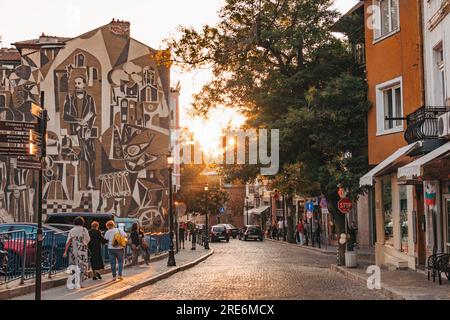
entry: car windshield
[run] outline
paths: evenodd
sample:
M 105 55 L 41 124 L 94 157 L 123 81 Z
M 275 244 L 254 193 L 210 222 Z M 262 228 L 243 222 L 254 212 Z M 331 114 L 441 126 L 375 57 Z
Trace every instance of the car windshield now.
M 221 227 L 223 226 L 219 227 L 214 227 L 211 229 L 215 232 L 220 232 L 225 230 L 225 227 Z

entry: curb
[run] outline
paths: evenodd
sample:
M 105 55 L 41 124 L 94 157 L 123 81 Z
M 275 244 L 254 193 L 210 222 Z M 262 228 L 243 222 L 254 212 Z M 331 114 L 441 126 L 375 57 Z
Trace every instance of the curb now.
M 133 285 L 130 285 L 122 289 L 117 290 L 116 292 L 99 296 L 94 298 L 94 300 L 114 300 L 119 299 L 128 295 L 142 288 L 153 284 L 159 281 L 167 278 L 177 273 L 178 272 L 186 270 L 192 267 L 205 260 L 215 253 L 213 248 L 210 252 L 194 261 L 175 268 L 158 275 L 152 277 Z
M 268 238 L 266 238 L 264 239 L 272 242 L 279 243 L 296 247 L 296 248 L 305 249 L 319 253 L 325 254 L 328 255 L 336 255 L 336 252 L 331 252 L 325 251 L 321 249 L 313 247 L 307 246 L 301 246 L 297 244 L 281 241 L 276 240 Z
M 367 283 L 367 278 L 364 277 L 358 274 L 356 274 L 350 271 L 343 267 L 332 264 L 331 266 L 331 270 L 337 273 L 344 275 L 345 277 L 358 282 L 364 285 L 368 284 Z M 407 300 L 407 299 L 404 295 L 396 293 L 394 290 L 381 284 L 381 288 L 382 289 L 378 290 L 388 297 L 395 300 Z
M 35 284 L 34 279 L 29 279 L 34 281 L 32 284 L 27 284 L 17 287 L 0 291 L 0 300 L 6 300 L 18 297 L 32 293 L 34 293 L 35 289 Z M 61 286 L 64 286 L 67 282 L 67 276 L 59 279 L 47 279 L 45 280 L 43 275 L 42 284 L 42 291 L 44 291 Z M 168 253 L 163 253 L 152 258 L 151 257 L 150 263 L 153 262 L 158 261 L 164 258 L 168 257 Z M 106 274 L 112 271 L 110 268 L 106 268 L 98 273 L 102 274 Z M 53 274 L 53 276 L 57 276 L 65 272 L 58 272 L 60 273 Z M 131 265 L 125 265 L 124 267 L 125 269 L 131 267 Z M 91 269 L 89 272 L 89 277 L 93 276 Z M 138 265 L 144 264 L 144 261 L 140 261 Z

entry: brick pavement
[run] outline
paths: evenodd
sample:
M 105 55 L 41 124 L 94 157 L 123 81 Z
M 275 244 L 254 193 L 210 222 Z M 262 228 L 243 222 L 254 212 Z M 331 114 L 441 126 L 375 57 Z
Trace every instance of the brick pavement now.
M 335 262 L 335 257 L 297 247 L 269 241 L 259 242 L 248 241 L 248 242 L 231 239 L 229 243 L 213 243 L 210 247 L 215 249 L 215 254 L 207 260 L 193 268 L 177 274 L 148 287 L 142 289 L 124 298 L 130 300 L 152 299 L 159 300 L 177 300 L 181 299 L 204 300 L 272 300 L 276 299 L 289 300 L 313 300 L 322 299 L 329 300 L 385 299 L 389 298 L 377 291 L 369 290 L 366 286 L 332 271 L 329 266 Z

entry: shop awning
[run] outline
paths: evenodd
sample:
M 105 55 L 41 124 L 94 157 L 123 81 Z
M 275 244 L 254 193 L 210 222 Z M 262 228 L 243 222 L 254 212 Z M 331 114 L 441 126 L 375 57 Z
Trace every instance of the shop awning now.
M 391 169 L 395 166 L 399 166 L 404 165 L 406 160 L 405 157 L 414 150 L 420 146 L 420 141 L 406 146 L 399 149 L 390 156 L 383 161 L 369 172 L 360 179 L 360 186 L 373 186 L 374 177 L 379 176 Z
M 450 151 L 450 142 L 447 143 L 438 148 L 422 157 L 414 161 L 409 164 L 399 168 L 398 173 L 398 178 L 403 179 L 413 179 L 411 178 L 422 176 L 423 172 L 423 167 L 428 163 L 439 158 L 446 156 Z
M 249 214 L 252 214 L 261 215 L 261 213 L 269 209 L 271 207 L 269 206 L 264 206 L 260 207 L 249 210 Z

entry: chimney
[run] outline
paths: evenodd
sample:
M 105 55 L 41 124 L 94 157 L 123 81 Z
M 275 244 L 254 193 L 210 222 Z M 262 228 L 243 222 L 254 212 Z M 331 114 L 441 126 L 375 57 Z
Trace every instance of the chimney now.
M 111 32 L 115 34 L 116 35 L 125 36 L 129 37 L 130 35 L 130 22 L 126 21 L 117 20 L 113 18 L 109 25 Z

